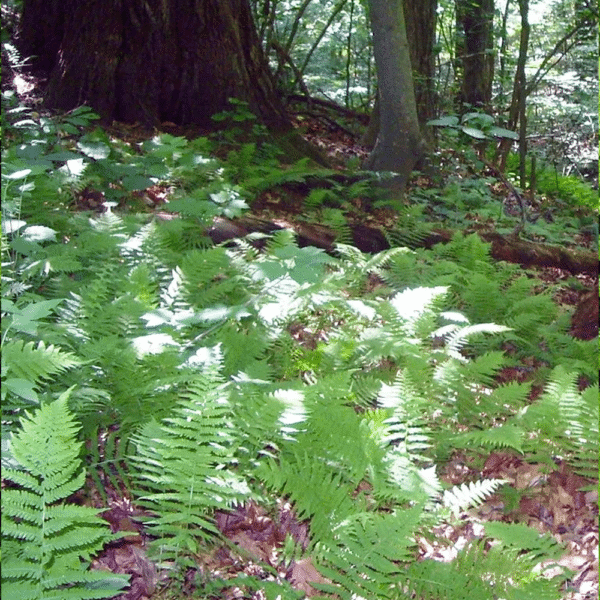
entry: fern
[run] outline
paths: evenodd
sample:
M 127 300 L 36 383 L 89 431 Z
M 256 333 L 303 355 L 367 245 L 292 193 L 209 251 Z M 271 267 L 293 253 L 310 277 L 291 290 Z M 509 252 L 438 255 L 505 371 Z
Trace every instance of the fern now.
M 483 430 L 476 430 L 453 436 L 451 442 L 452 446 L 456 448 L 469 448 L 486 447 L 495 449 L 510 448 L 522 453 L 523 451 L 523 439 L 525 434 L 522 428 L 518 427 L 513 424 L 507 424 Z
M 81 445 L 76 439 L 78 427 L 67 406 L 70 389 L 53 403 L 44 405 L 32 415 L 27 415 L 22 421 L 22 430 L 12 437 L 10 444 L 11 466 L 2 468 L 2 479 L 13 483 L 15 487 L 2 490 L 2 530 L 3 544 L 2 595 L 7 598 L 25 598 L 36 600 L 55 598 L 76 599 L 113 597 L 126 583 L 125 578 L 86 570 L 81 559 L 87 562 L 106 543 L 114 539 L 104 521 L 97 516 L 98 510 L 72 504 L 59 503 L 84 485 L 85 473 L 81 470 L 79 456 Z
M 521 524 L 511 524 L 500 522 L 490 522 L 485 524 L 485 528 L 486 534 L 502 542 L 505 546 L 529 553 L 526 558 L 533 565 L 543 561 L 552 560 L 557 560 L 562 557 L 564 550 L 554 537 L 549 534 L 540 535 L 536 530 Z
M 399 510 L 389 514 L 377 514 L 366 512 L 355 513 L 338 525 L 333 527 L 334 540 L 328 544 L 323 544 L 317 551 L 319 571 L 337 585 L 312 583 L 315 588 L 348 599 L 359 597 L 367 599 L 399 598 L 404 572 L 403 565 L 411 560 L 415 551 L 414 533 L 420 524 L 421 508 L 417 506 L 407 510 Z
M 39 393 L 40 385 L 57 375 L 82 364 L 81 360 L 73 354 L 62 350 L 52 345 L 47 346 L 43 341 L 36 343 L 32 341 L 26 343 L 20 339 L 6 340 L 2 347 L 2 400 L 3 428 L 12 429 L 15 425 L 16 419 L 23 414 L 23 410 L 32 405 L 38 405 L 40 401 Z
M 372 256 L 338 243 L 335 258 L 315 248 L 299 248 L 292 232 L 283 229 L 263 238 L 260 252 L 244 240 L 213 248 L 197 219 L 244 209 L 239 190 L 225 179 L 219 161 L 205 158 L 209 142 L 163 136 L 143 144 L 143 158 L 113 145 L 106 135 L 80 139 L 79 150 L 95 160 L 71 189 L 85 181 L 113 179 L 132 190 L 150 175 L 178 187 L 179 209 L 193 217 L 161 222 L 109 213 L 90 220 L 83 214 L 61 222 L 69 243 L 50 243 L 33 249 L 3 238 L 3 258 L 10 256 L 10 288 L 3 286 L 3 309 L 13 316 L 10 327 L 2 326 L 9 401 L 43 403 L 68 385 L 78 384 L 67 399 L 86 439 L 88 472 L 98 487 L 133 488 L 138 504 L 146 510 L 153 549 L 165 567 L 192 564 L 188 556 L 221 539 L 213 515 L 251 497 L 271 507 L 285 497 L 310 528 L 309 547 L 293 549 L 297 559 L 306 551 L 328 581 L 314 586 L 342 598 L 555 598 L 555 583 L 543 582 L 533 567 L 558 549 L 532 531 L 491 529 L 486 540 L 473 543 L 450 564 L 418 560 L 417 538 L 450 514 L 482 502 L 501 482 L 477 481 L 444 492 L 437 471 L 456 447 L 474 453 L 495 448 L 565 454 L 584 474 L 594 472 L 598 438 L 596 390 L 577 391 L 576 372 L 588 372 L 597 361 L 595 344 L 574 343 L 566 334 L 568 315 L 558 317 L 549 295 L 532 297 L 537 282 L 514 267 L 493 264 L 486 245 L 476 236 L 460 237 L 427 251 L 396 248 Z M 261 160 L 261 148 L 248 143 L 229 156 L 234 177 L 259 189 L 287 182 L 305 182 L 311 175 L 301 163 L 285 171 Z M 553 372 L 543 397 L 530 403 L 530 384 L 497 385 L 497 372 L 526 353 L 554 365 L 559 354 L 566 369 Z M 16 536 L 35 529 L 30 489 L 22 485 L 7 503 L 8 555 L 32 562 L 38 556 Z M 75 578 L 84 572 L 79 557 L 89 558 L 93 548 L 69 546 L 71 587 L 53 594 L 107 593 Z M 426 234 L 419 208 L 402 211 L 393 243 L 413 244 Z M 316 191 L 308 201 L 320 206 L 361 192 L 333 185 L 334 190 Z M 338 207 L 321 211 L 344 242 L 350 240 L 344 216 Z M 38 175 L 29 202 L 56 193 L 57 183 Z M 91 545 L 105 541 L 98 522 L 76 521 L 66 533 L 87 527 Z M 106 151 L 127 157 L 128 165 L 100 164 Z M 32 583 L 32 569 L 11 574 L 10 584 Z M 16 487 L 29 479 L 14 464 L 7 471 Z M 268 592 L 272 597 L 296 595 L 274 580 Z M 239 583 L 243 590 L 267 589 L 267 583 L 251 578 Z M 57 445 L 66 431 L 55 426 L 44 439 Z M 81 481 L 77 458 L 66 452 L 74 480 Z M 10 196 L 30 180 L 16 175 L 10 181 Z M 500 350 L 507 339 L 520 348 L 513 357 Z M 47 325 L 43 320 L 60 304 L 57 321 Z M 31 310 L 24 295 L 34 290 L 46 300 L 34 296 Z M 9 173 L 20 170 L 13 150 Z M 221 594 L 216 583 L 203 592 Z M 50 476 L 61 491 L 61 475 Z M 75 507 L 69 509 L 72 521 L 80 516 Z M 63 568 L 59 558 L 49 568 Z
M 454 561 L 447 563 L 430 560 L 425 560 L 412 563 L 407 570 L 404 591 L 424 600 L 470 600 L 474 598 L 485 600 L 495 600 L 500 597 L 509 600 L 557 600 L 563 596 L 559 588 L 562 578 L 545 579 L 535 568 L 539 560 L 536 550 L 530 550 L 526 544 L 517 543 L 518 529 L 512 529 L 512 543 L 496 543 L 488 550 L 485 541 L 479 540 L 471 543 L 459 553 Z M 549 547 L 555 557 L 558 546 L 554 541 Z M 529 529 L 527 539 L 531 538 L 530 533 L 541 539 L 538 533 Z M 506 536 L 498 530 L 499 537 L 502 541 Z M 515 526 L 507 524 L 507 529 Z
M 468 508 L 481 504 L 486 498 L 494 493 L 501 485 L 505 483 L 503 480 L 481 480 L 483 481 L 474 482 L 467 484 L 466 483 L 445 491 L 443 495 L 443 501 L 444 505 L 451 509 L 456 517 L 462 511 Z
M 4 343 L 2 350 L 2 357 L 3 361 L 2 370 L 6 377 L 9 373 L 14 377 L 27 380 L 36 385 L 42 380 L 76 366 L 80 365 L 81 361 L 71 353 L 65 352 L 51 345 L 47 347 L 43 341 L 37 343 L 31 342 L 26 343 L 21 339 Z
M 277 492 L 286 497 L 293 503 L 300 519 L 310 519 L 310 528 L 313 544 L 331 539 L 332 528 L 353 513 L 352 495 L 354 488 L 333 466 L 315 461 L 313 455 L 306 452 L 302 454 L 298 453 L 276 460 L 263 461 L 256 472 L 267 488 Z
M 159 423 L 152 419 L 132 438 L 137 452 L 131 459 L 136 468 L 135 477 L 139 504 L 155 514 L 148 522 L 151 532 L 158 537 L 154 545 L 163 560 L 176 558 L 189 551 L 198 552 L 197 537 L 207 541 L 219 535 L 211 516 L 212 510 L 229 508 L 233 502 L 241 500 L 248 492 L 247 483 L 232 470 L 234 434 L 231 424 L 231 411 L 225 387 L 215 367 L 208 367 L 204 375 L 198 376 L 181 398 L 172 416 Z
M 582 393 L 577 388 L 577 373 L 567 371 L 560 365 L 554 369 L 542 396 L 514 419 L 516 425 L 534 433 L 525 445 L 525 450 L 544 448 L 549 456 L 555 452 L 554 446 L 558 444 L 567 452 L 583 474 L 594 476 L 597 468 L 597 456 L 599 451 L 597 386 L 591 386 Z

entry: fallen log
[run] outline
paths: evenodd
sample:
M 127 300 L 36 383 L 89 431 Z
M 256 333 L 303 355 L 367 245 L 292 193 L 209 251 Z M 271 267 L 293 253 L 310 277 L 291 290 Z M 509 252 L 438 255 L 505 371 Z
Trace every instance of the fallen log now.
M 570 249 L 560 246 L 531 242 L 512 235 L 502 235 L 495 232 L 477 232 L 481 239 L 491 244 L 491 255 L 494 259 L 519 264 L 526 268 L 535 267 L 553 267 L 566 270 L 573 274 L 586 274 L 598 277 L 598 259 L 596 254 L 588 251 Z M 280 220 L 276 223 L 253 215 L 247 215 L 234 220 L 218 218 L 207 232 L 210 238 L 216 243 L 258 232 L 267 233 L 286 228 L 291 229 L 296 233 L 300 246 L 312 245 L 330 252 L 334 250 L 336 235 L 334 231 L 324 225 Z M 379 227 L 362 224 L 349 224 L 353 237 L 354 245 L 363 252 L 374 253 L 390 248 L 390 244 L 384 230 Z M 422 237 L 419 245 L 429 248 L 438 243 L 448 243 L 457 232 L 448 230 L 437 229 Z

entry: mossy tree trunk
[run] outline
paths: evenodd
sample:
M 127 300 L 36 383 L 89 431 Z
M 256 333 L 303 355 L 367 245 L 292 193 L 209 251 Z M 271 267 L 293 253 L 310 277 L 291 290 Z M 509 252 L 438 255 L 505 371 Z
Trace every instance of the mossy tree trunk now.
M 289 136 L 297 140 L 273 84 L 271 75 L 256 32 L 248 0 L 24 0 L 20 37 L 22 53 L 34 57 L 34 65 L 49 73 L 46 106 L 67 110 L 83 104 L 89 105 L 105 119 L 140 123 L 152 127 L 166 120 L 181 125 L 212 126 L 211 115 L 231 109 L 227 99 L 234 98 L 247 102 L 250 108 L 277 137 Z

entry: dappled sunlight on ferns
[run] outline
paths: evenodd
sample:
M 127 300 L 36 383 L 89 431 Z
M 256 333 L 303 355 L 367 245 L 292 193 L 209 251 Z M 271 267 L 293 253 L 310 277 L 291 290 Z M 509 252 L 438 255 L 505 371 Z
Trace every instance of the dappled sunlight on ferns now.
M 68 277 L 58 269 L 34 276 L 52 293 L 52 306 L 34 295 L 11 299 L 15 306 L 3 331 L 3 366 L 6 430 L 18 431 L 17 421 L 28 407 L 40 405 L 45 428 L 54 424 L 50 400 L 72 385 L 68 402 L 89 447 L 85 465 L 99 488 L 106 482 L 126 490 L 143 509 L 154 560 L 171 569 L 222 539 L 213 514 L 252 500 L 271 508 L 284 497 L 308 527 L 308 542 L 294 552 L 311 560 L 323 576 L 314 588 L 346 598 L 490 598 L 559 598 L 558 580 L 545 581 L 534 568 L 541 558 L 555 557 L 556 547 L 542 540 L 519 546 L 514 530 L 489 530 L 501 545 L 490 548 L 475 540 L 449 564 L 417 560 L 417 536 L 430 534 L 431 527 L 478 504 L 497 491 L 504 481 L 480 479 L 449 488 L 439 477 L 446 460 L 456 448 L 475 453 L 499 449 L 543 453 L 549 463 L 558 449 L 583 473 L 590 474 L 598 451 L 597 409 L 593 388 L 578 391 L 576 369 L 553 369 L 540 399 L 530 402 L 530 383 L 497 384 L 499 370 L 516 362 L 501 345 L 526 339 L 533 350 L 555 317 L 547 298 L 535 296 L 512 268 L 492 265 L 486 247 L 471 239 L 456 239 L 442 252 L 455 266 L 444 275 L 432 268 L 440 256 L 397 248 L 370 257 L 342 244 L 334 258 L 316 248 L 299 248 L 291 232 L 281 230 L 267 240 L 261 253 L 244 241 L 211 247 L 181 245 L 168 223 L 137 224 L 134 219 L 108 215 L 78 223 L 72 243 L 63 247 L 73 273 Z M 12 493 L 16 508 L 7 518 L 22 520 L 34 505 Z M 566 339 L 573 367 L 585 358 L 587 350 Z M 62 468 L 75 472 L 80 459 L 67 453 Z M 11 470 L 6 477 L 26 487 L 28 476 Z M 375 275 L 382 284 L 364 295 L 368 277 Z M 503 293 L 512 300 L 490 305 L 489 297 Z M 32 535 L 40 536 L 40 520 L 31 516 Z M 29 307 L 30 329 L 18 315 Z M 10 549 L 18 537 L 13 526 L 8 533 Z M 39 433 L 28 432 L 31 443 L 39 443 Z M 23 268 L 36 257 L 22 257 Z

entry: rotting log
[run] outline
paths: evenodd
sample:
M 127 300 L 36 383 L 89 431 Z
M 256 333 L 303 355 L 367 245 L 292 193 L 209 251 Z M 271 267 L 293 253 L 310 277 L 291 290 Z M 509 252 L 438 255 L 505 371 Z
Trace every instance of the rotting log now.
M 491 244 L 491 256 L 496 260 L 520 264 L 524 267 L 552 267 L 566 270 L 573 274 L 598 275 L 598 260 L 596 254 L 592 252 L 532 242 L 514 236 L 482 231 L 478 233 L 482 240 Z M 295 231 L 300 246 L 312 245 L 330 252 L 334 250 L 336 235 L 334 231 L 320 224 L 300 223 L 289 221 L 274 222 L 254 216 L 245 216 L 238 219 L 232 220 L 221 218 L 217 219 L 207 233 L 215 243 L 218 243 L 255 232 L 270 233 L 276 230 L 287 228 Z M 384 231 L 381 227 L 350 223 L 354 245 L 363 252 L 374 253 L 390 248 L 390 244 Z M 429 248 L 436 244 L 449 242 L 457 231 L 435 229 L 422 239 L 420 245 Z

